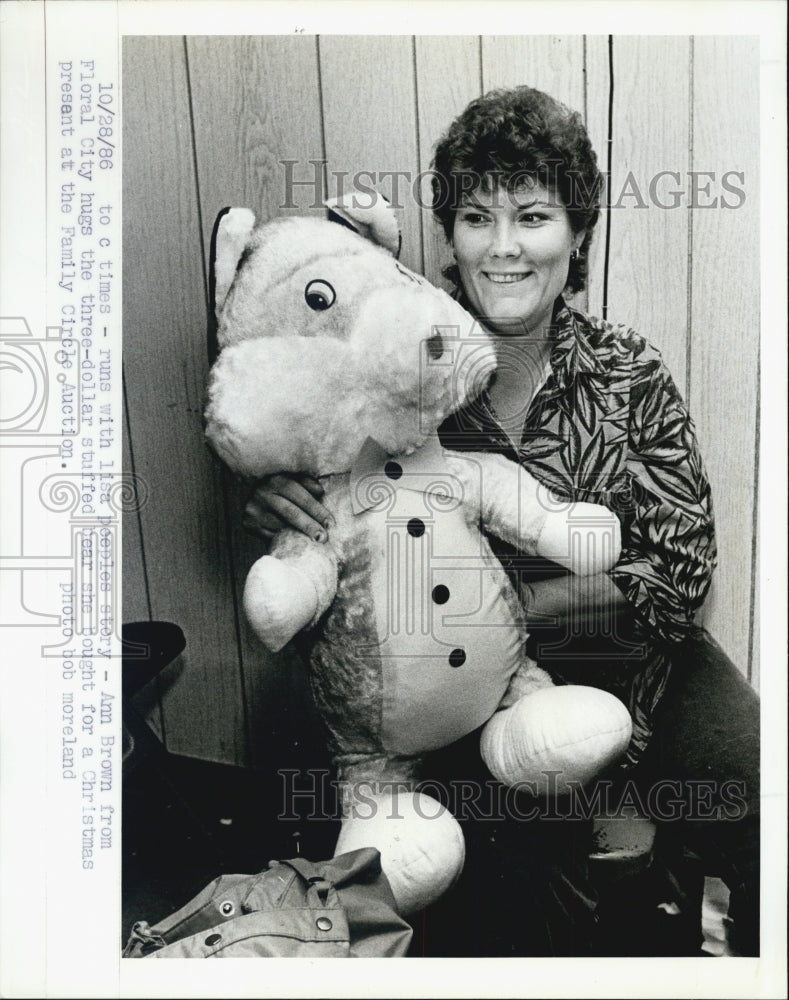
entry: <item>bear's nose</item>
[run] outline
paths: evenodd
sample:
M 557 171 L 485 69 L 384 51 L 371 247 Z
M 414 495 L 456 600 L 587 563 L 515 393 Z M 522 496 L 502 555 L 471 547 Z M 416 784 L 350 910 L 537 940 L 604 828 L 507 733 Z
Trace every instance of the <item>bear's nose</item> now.
M 444 345 L 440 333 L 436 333 L 426 341 L 427 345 L 428 354 L 430 358 L 435 360 L 440 359 L 444 352 Z

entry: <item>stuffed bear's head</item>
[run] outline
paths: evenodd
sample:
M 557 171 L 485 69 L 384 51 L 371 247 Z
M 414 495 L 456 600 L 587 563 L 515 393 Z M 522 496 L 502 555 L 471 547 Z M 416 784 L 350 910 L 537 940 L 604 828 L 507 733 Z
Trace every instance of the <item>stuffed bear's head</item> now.
M 344 217 L 347 225 L 315 218 L 289 217 L 256 226 L 252 212 L 235 208 L 219 218 L 215 235 L 215 304 L 220 354 L 211 371 L 205 433 L 211 446 L 232 469 L 245 476 L 260 476 L 274 472 L 310 472 L 317 475 L 347 471 L 369 436 L 391 454 L 409 453 L 422 444 L 450 413 L 478 394 L 496 367 L 492 342 L 469 314 L 447 294 L 400 264 L 390 252 L 370 240 L 375 238 L 395 250 L 398 235 L 392 209 L 380 203 L 360 221 L 352 207 L 340 205 L 333 210 Z M 347 227 L 348 223 L 364 230 L 370 239 Z

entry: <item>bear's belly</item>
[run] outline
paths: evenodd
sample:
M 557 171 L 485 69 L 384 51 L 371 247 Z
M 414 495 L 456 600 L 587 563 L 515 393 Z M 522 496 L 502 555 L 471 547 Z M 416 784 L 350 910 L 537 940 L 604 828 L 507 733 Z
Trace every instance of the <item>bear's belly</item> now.
M 371 553 L 371 582 L 376 624 L 376 650 L 381 670 L 381 744 L 390 753 L 415 754 L 445 746 L 482 725 L 495 712 L 517 667 L 522 663 L 525 633 L 513 615 L 512 586 L 479 531 L 469 529 L 458 501 L 444 506 L 429 494 L 399 490 L 390 509 L 369 511 L 364 514 Z

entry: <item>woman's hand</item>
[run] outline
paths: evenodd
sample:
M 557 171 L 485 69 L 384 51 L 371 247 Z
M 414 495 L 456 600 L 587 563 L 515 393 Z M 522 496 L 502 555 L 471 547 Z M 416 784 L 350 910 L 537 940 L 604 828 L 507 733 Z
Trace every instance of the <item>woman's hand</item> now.
M 320 502 L 324 493 L 323 487 L 315 477 L 304 474 L 296 476 L 278 474 L 261 479 L 245 509 L 243 523 L 247 531 L 269 541 L 283 528 L 290 527 L 300 531 L 317 541 L 324 542 L 327 538 L 327 530 L 333 523 L 333 517 L 325 506 Z
M 527 619 L 531 625 L 546 624 L 561 628 L 569 632 L 589 628 L 592 633 L 596 633 L 602 623 L 608 622 L 609 631 L 613 615 L 629 606 L 623 593 L 605 572 L 584 577 L 567 574 L 521 584 L 521 601 L 526 611 Z

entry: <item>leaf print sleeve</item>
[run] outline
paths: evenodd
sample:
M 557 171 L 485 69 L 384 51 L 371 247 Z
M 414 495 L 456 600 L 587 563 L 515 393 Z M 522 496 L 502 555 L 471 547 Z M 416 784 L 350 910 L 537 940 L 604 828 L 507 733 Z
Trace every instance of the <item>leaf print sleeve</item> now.
M 716 561 L 716 552 L 711 493 L 689 413 L 666 367 L 652 361 L 640 368 L 636 363 L 631 390 L 631 412 L 627 466 L 632 486 L 632 504 L 624 519 L 622 557 L 610 573 L 651 633 L 673 643 L 685 637 L 695 614 L 706 596 Z

